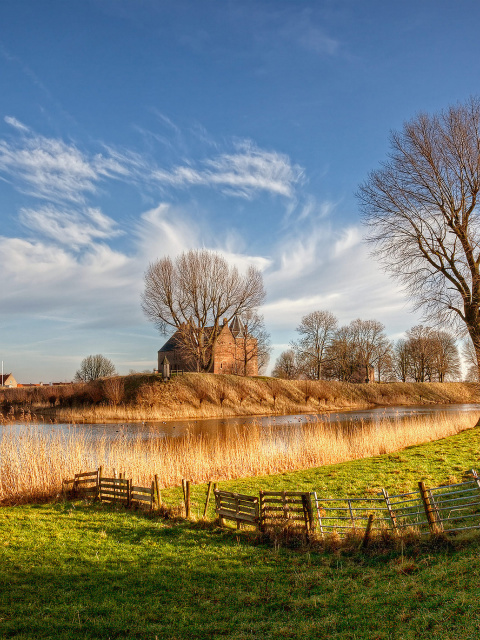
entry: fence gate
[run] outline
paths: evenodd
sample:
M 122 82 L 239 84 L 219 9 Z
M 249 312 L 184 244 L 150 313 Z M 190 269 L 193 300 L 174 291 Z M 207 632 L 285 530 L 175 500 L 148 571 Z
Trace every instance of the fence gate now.
M 109 502 L 113 503 L 117 502 L 130 506 L 130 492 L 131 480 L 120 478 L 107 478 L 99 477 L 99 497 L 102 502 Z
M 343 537 L 349 532 L 364 533 L 370 515 L 375 516 L 372 525 L 372 529 L 390 528 L 391 520 L 384 497 L 323 498 L 318 497 L 316 491 L 313 495 L 319 530 L 322 536 L 333 534 Z
M 260 521 L 262 531 L 275 527 L 299 529 L 309 532 L 314 530 L 314 522 L 311 495 L 309 492 L 280 492 L 260 491 Z
M 218 490 L 214 490 L 216 508 L 215 509 L 221 523 L 222 519 L 234 520 L 237 524 L 237 528 L 239 528 L 243 522 L 258 527 L 260 523 L 259 512 L 259 497 Z

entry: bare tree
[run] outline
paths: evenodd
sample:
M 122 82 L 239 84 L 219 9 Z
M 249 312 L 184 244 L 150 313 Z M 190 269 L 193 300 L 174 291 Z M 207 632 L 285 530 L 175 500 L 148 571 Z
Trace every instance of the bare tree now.
M 405 382 L 408 380 L 410 371 L 410 354 L 408 344 L 405 339 L 399 339 L 395 345 L 394 350 L 394 371 L 395 375 L 401 382 Z
M 480 100 L 472 97 L 467 103 L 454 106 L 436 115 L 421 114 L 403 126 L 403 131 L 392 133 L 390 157 L 379 170 L 372 172 L 358 193 L 365 223 L 369 230 L 368 240 L 375 245 L 374 252 L 394 277 L 404 284 L 417 308 L 424 308 L 426 316 L 444 323 L 453 319 L 468 331 L 476 353 L 477 367 L 480 365 L 480 220 L 477 200 L 480 188 Z
M 235 267 L 231 267 L 224 258 L 217 253 L 205 250 L 192 250 L 182 254 L 174 260 L 168 257 L 160 259 L 150 265 L 145 275 L 145 288 L 142 298 L 142 307 L 147 318 L 155 323 L 161 333 L 166 334 L 170 326 L 179 330 L 179 338 L 187 356 L 196 364 L 197 370 L 209 371 L 213 361 L 214 346 L 218 337 L 222 319 L 229 321 L 235 316 L 259 306 L 265 298 L 262 276 L 257 268 L 250 266 L 244 276 Z
M 432 381 L 435 348 L 434 337 L 434 333 L 431 327 L 420 325 L 414 327 L 406 332 L 409 363 L 409 377 L 416 382 Z
M 394 362 L 394 344 L 387 339 L 386 339 L 378 346 L 375 364 L 375 368 L 378 382 L 390 382 L 395 380 L 396 378 Z
M 257 360 L 259 373 L 265 370 L 269 362 L 271 350 L 270 335 L 266 329 L 263 316 L 254 310 L 249 309 L 237 316 L 239 325 L 238 332 L 236 338 L 239 348 L 236 354 L 237 366 L 238 373 L 246 376 L 249 369 L 249 364 L 255 359 Z
M 369 381 L 369 368 L 376 365 L 377 361 L 389 350 L 389 342 L 384 331 L 385 328 L 383 324 L 375 320 L 365 320 L 357 319 L 352 321 L 348 327 L 351 335 L 350 339 L 355 349 L 355 356 L 358 366 L 364 367 L 365 381 Z
M 273 377 L 288 379 L 296 379 L 298 374 L 298 368 L 295 355 L 295 353 L 292 348 L 281 353 L 277 359 L 272 374 Z
M 318 310 L 310 313 L 302 317 L 301 322 L 296 330 L 301 336 L 298 342 L 293 342 L 292 347 L 296 354 L 297 358 L 302 364 L 306 377 L 318 380 L 322 378 L 322 367 L 326 360 L 328 349 L 335 335 L 338 323 L 337 319 L 331 312 Z
M 461 377 L 461 368 L 458 348 L 454 336 L 446 330 L 436 330 L 433 337 L 434 342 L 433 359 L 433 370 L 435 378 L 440 382 L 444 382 L 447 380 L 459 380 Z
M 117 406 L 123 400 L 125 391 L 124 384 L 124 379 L 120 377 L 110 377 L 103 381 L 103 390 L 106 397 L 112 405 Z
M 100 378 L 112 376 L 116 375 L 115 367 L 111 360 L 100 354 L 88 356 L 82 360 L 81 364 L 75 375 L 75 380 L 78 381 L 89 382 Z
M 356 348 L 352 339 L 352 335 L 348 326 L 344 326 L 336 331 L 335 336 L 331 342 L 327 351 L 327 361 L 324 370 L 327 378 L 335 379 L 346 382 L 351 381 L 358 367 Z
M 333 378 L 344 381 L 369 381 L 371 368 L 378 364 L 380 371 L 385 364 L 387 355 L 391 349 L 390 343 L 387 338 L 382 324 L 375 320 L 367 320 L 355 319 L 350 324 L 337 330 L 327 350 L 326 367 L 327 377 Z
M 437 330 L 427 326 L 418 325 L 406 332 L 407 338 L 398 341 L 395 347 L 396 374 L 403 382 L 411 380 L 415 382 L 457 380 L 460 376 L 460 362 L 458 350 L 454 336 L 446 330 Z

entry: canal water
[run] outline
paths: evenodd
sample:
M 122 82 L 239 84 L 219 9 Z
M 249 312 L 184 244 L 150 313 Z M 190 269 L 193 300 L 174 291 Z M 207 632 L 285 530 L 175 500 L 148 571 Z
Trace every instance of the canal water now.
M 60 431 L 67 433 L 73 430 L 84 432 L 92 439 L 101 438 L 133 437 L 150 438 L 155 437 L 166 438 L 175 438 L 187 435 L 222 436 L 227 437 L 241 430 L 248 429 L 248 425 L 258 425 L 266 431 L 277 430 L 285 435 L 290 433 L 294 436 L 295 430 L 308 423 L 323 423 L 333 425 L 375 424 L 384 419 L 402 420 L 415 416 L 430 416 L 442 413 L 446 414 L 465 413 L 480 414 L 480 404 L 456 404 L 438 405 L 427 405 L 401 406 L 311 414 L 255 416 L 206 419 L 197 420 L 191 419 L 168 421 L 125 422 L 102 424 L 78 424 L 74 426 L 67 424 L 60 424 L 35 423 L 35 427 L 49 432 Z M 18 422 L 8 426 L 19 432 L 32 425 Z

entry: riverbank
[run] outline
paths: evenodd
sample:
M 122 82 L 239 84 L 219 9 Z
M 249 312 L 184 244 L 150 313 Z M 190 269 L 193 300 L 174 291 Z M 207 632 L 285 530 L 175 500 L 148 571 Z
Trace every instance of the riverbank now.
M 159 437 L 156 429 L 127 434 L 120 428 L 113 434 L 105 434 L 92 438 L 91 433 L 80 425 L 62 429 L 36 423 L 19 429 L 15 426 L 3 428 L 0 434 L 0 504 L 11 504 L 52 498 L 60 493 L 63 479 L 72 477 L 77 473 L 102 467 L 107 475 L 116 471 L 133 480 L 135 486 L 150 486 L 155 475 L 162 488 L 180 486 L 182 479 L 187 478 L 196 484 L 212 480 L 222 481 L 287 472 L 323 466 L 395 451 L 473 429 L 478 421 L 479 411 L 458 414 L 416 415 L 399 420 L 385 418 L 373 423 L 333 423 L 316 420 L 289 428 L 264 427 L 257 422 L 237 428 L 229 434 L 219 431 L 208 436 L 190 432 L 178 437 Z
M 3 533 L 0 557 L 0 637 L 30 638 L 95 639 L 154 637 L 180 640 L 222 638 L 233 640 L 246 637 L 259 640 L 327 638 L 354 640 L 400 637 L 404 640 L 477 639 L 480 620 L 478 609 L 478 538 L 459 537 L 451 541 L 404 542 L 362 551 L 358 547 L 330 550 L 272 548 L 258 540 L 255 545 L 241 531 L 229 532 L 204 523 L 172 521 L 94 503 L 62 502 L 1 508 L 0 527 Z M 316 490 L 325 495 L 376 493 L 380 488 L 412 490 L 422 478 L 430 487 L 454 481 L 466 470 L 477 467 L 480 454 L 479 429 L 472 429 L 451 437 L 393 454 L 292 473 L 222 482 L 222 489 L 250 493 L 266 490 Z M 201 516 L 207 487 L 200 486 L 192 496 Z M 180 489 L 161 494 L 169 505 L 181 502 Z
M 59 422 L 114 422 L 118 421 L 196 419 L 220 417 L 328 412 L 345 409 L 362 409 L 378 406 L 463 403 L 480 403 L 480 388 L 478 384 L 462 382 L 442 383 L 383 383 L 357 384 L 329 381 L 287 380 L 264 377 L 251 378 L 225 375 L 186 373 L 164 383 L 160 376 L 151 374 L 136 374 L 88 383 L 51 387 L 18 388 L 0 392 L 0 401 L 4 416 L 31 413 Z

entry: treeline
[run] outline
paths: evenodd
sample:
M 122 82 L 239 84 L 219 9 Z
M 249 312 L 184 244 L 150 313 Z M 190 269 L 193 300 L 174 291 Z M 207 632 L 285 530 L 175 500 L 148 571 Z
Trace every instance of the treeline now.
M 461 380 L 461 362 L 455 336 L 447 330 L 418 325 L 406 332 L 406 337 L 395 342 L 388 339 L 383 324 L 375 320 L 353 320 L 350 324 L 339 327 L 337 318 L 330 311 L 315 311 L 304 316 L 296 330 L 299 336 L 278 358 L 272 373 L 275 377 L 291 379 L 334 380 L 349 382 L 367 382 L 375 380 L 379 382 L 439 382 Z M 465 343 L 463 354 L 470 367 L 468 378 L 475 381 L 477 368 L 471 346 Z

